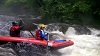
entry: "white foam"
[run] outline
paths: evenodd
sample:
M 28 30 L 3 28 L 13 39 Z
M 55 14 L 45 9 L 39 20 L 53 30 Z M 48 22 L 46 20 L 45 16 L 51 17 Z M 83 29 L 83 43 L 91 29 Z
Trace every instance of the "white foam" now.
M 61 54 L 62 52 L 62 56 L 100 56 L 100 38 L 96 36 L 92 35 L 76 35 L 72 34 L 74 35 L 70 35 L 66 37 L 67 40 L 67 38 L 72 40 L 73 42 L 74 40 L 74 45 L 64 48 L 58 50 Z
M 91 29 L 93 32 L 91 33 L 95 33 L 92 35 L 76 35 L 75 33 L 75 29 L 72 27 L 68 28 L 68 30 L 66 32 L 66 34 L 61 33 L 63 32 L 57 31 L 52 31 L 52 33 L 55 33 L 60 36 L 64 36 L 59 38 L 62 38 L 69 39 L 73 41 L 74 43 L 74 45 L 57 50 L 63 55 L 61 56 L 100 56 L 100 37 L 97 37 L 95 34 L 98 33 L 100 32 L 96 31 L 94 32 L 95 31 Z

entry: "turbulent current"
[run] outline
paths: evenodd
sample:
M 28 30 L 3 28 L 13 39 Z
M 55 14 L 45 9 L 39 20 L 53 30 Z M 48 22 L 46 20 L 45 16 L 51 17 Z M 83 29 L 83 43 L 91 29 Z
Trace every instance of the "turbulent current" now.
M 100 56 L 100 35 L 99 37 L 100 33 L 100 30 L 99 30 L 92 28 L 91 28 L 84 26 L 71 25 L 71 26 L 66 24 L 58 23 L 53 23 L 51 24 L 47 24 L 47 26 L 46 30 L 53 33 L 57 33 L 55 35 L 51 35 L 50 38 L 51 39 L 69 39 L 73 41 L 74 43 L 74 45 L 67 47 L 59 49 L 49 49 L 48 56 Z M 0 55 L 3 56 L 46 56 L 47 51 L 46 48 L 47 47 L 40 46 L 29 44 L 22 43 L 18 43 L 17 46 L 13 46 L 13 48 L 11 44 L 6 44 L 9 46 L 5 47 L 2 47 L 2 45 L 0 45 L 1 46 L 0 49 Z M 9 29 L 11 26 L 11 21 L 17 20 L 15 18 L 7 16 L 1 15 L 0 16 L 0 35 L 7 36 L 9 36 Z M 30 37 L 31 36 L 30 32 L 26 30 L 25 32 L 25 30 L 21 32 L 21 35 L 26 37 Z M 32 30 L 33 35 L 34 34 L 34 30 Z M 12 47 L 9 47 L 10 46 Z
M 92 33 L 92 35 L 77 35 L 73 33 L 75 31 L 72 31 L 73 29 L 71 29 L 69 30 L 70 33 L 68 33 L 68 30 L 65 35 L 66 35 L 66 37 L 67 39 L 71 39 L 72 41 L 74 41 L 74 45 L 72 46 L 60 49 L 58 51 L 62 53 L 62 56 L 100 56 L 100 37 L 96 36 L 97 33 L 100 33 L 100 31 L 99 30 L 95 30 L 95 29 L 90 29 Z M 95 31 L 97 31 L 96 33 Z M 71 32 L 70 31 L 71 31 Z M 95 33 L 94 32 L 95 32 Z

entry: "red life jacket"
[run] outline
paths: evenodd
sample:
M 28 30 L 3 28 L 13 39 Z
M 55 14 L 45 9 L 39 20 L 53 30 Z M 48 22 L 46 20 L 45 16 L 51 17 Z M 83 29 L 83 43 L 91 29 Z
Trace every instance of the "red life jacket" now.
M 35 39 L 39 40 L 43 40 L 40 35 L 39 30 L 41 29 L 36 29 Z
M 10 36 L 15 37 L 20 37 L 20 26 L 12 26 L 10 29 Z

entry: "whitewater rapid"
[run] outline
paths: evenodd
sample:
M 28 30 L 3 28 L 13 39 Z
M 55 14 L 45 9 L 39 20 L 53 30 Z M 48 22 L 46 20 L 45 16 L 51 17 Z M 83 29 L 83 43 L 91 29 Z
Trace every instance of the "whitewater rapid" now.
M 50 56 L 100 56 L 100 36 L 96 36 L 99 35 L 100 35 L 100 30 L 99 30 L 92 28 L 87 28 L 91 31 L 91 35 L 86 34 L 82 35 L 77 35 L 75 32 L 77 31 L 72 27 L 68 27 L 67 32 L 65 29 L 66 33 L 64 34 L 58 30 L 59 31 L 52 31 L 52 33 L 56 33 L 56 36 L 60 38 L 56 38 L 59 39 L 69 39 L 73 41 L 74 43 L 74 45 L 60 49 L 57 50 L 60 54 L 61 52 L 61 55 L 57 54 L 59 53 L 53 53 L 53 55 L 51 50 Z M 0 15 L 0 35 L 7 36 L 9 36 L 9 28 L 11 25 L 11 23 L 9 22 L 16 20 L 15 18 L 8 16 L 6 16 Z M 21 33 L 22 37 L 24 35 L 26 37 L 30 37 L 31 35 L 29 31 L 22 31 Z M 25 52 L 19 54 L 23 55 L 23 53 L 27 56 L 27 53 L 31 55 L 32 56 L 36 56 L 32 53 L 35 53 L 31 51 L 30 50 L 32 48 L 31 46 L 29 50 L 30 52 L 25 51 Z M 51 27 L 53 25 L 51 23 L 51 26 L 49 24 L 50 27 L 48 28 L 53 29 L 59 29 L 60 26 L 61 28 L 62 23 L 58 28 L 56 24 Z M 41 50 L 40 52 L 44 55 L 45 53 L 44 54 Z M 52 50 L 54 51 L 52 52 L 56 52 L 56 50 Z M 65 23 L 63 26 L 66 27 Z M 38 53 L 40 51 L 35 52 Z M 36 49 L 35 47 L 33 50 Z M 33 34 L 35 33 L 33 32 L 32 32 Z M 23 47 L 24 46 L 20 47 L 23 48 Z M 28 49 L 29 47 L 27 48 Z
M 74 28 L 70 27 L 71 28 L 67 28 L 69 29 L 65 32 L 67 33 L 63 35 L 61 34 L 63 36 L 67 36 L 65 37 L 64 38 L 72 40 L 74 43 L 74 45 L 60 49 L 57 51 L 59 52 L 63 55 L 60 56 L 100 56 L 100 37 L 96 36 L 96 33 L 97 35 L 100 31 L 95 29 L 90 29 L 93 34 L 91 35 L 76 35 L 75 32 Z M 56 33 L 60 33 L 62 32 L 58 32 Z

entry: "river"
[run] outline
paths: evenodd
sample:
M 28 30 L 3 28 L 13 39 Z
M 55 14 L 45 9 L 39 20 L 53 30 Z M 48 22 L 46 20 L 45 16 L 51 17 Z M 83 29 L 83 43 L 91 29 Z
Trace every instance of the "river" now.
M 52 35 L 52 38 L 50 39 L 69 39 L 73 41 L 74 43 L 74 45 L 67 47 L 55 50 L 56 49 L 50 49 L 49 54 L 49 56 L 100 56 L 100 38 L 99 33 L 100 35 L 100 30 L 94 29 L 96 28 L 91 28 L 84 26 L 71 25 L 59 23 L 49 23 L 51 24 L 47 24 L 47 26 L 46 30 L 54 33 L 58 33 L 56 35 Z M 17 53 L 17 55 L 15 54 L 11 56 L 46 56 L 46 48 L 38 47 L 30 44 L 20 43 L 22 44 L 18 43 L 17 47 L 13 48 L 15 49 L 12 48 L 13 51 L 14 49 L 14 53 Z M 9 36 L 9 29 L 11 26 L 11 22 L 16 20 L 16 18 L 8 16 L 1 15 L 0 18 L 0 35 L 7 36 Z M 32 35 L 28 32 L 30 31 L 25 30 L 21 32 L 22 36 L 26 36 L 29 37 Z M 7 53 L 12 53 L 12 51 L 8 51 L 9 52 L 5 52 Z M 32 30 L 32 33 L 34 33 L 34 30 Z M 2 49 L 3 51 L 2 46 L 0 50 Z M 0 53 L 4 53 L 4 52 L 2 52 Z M 2 55 L 4 54 L 0 54 L 1 55 Z M 9 49 L 8 47 L 7 51 L 8 49 Z

